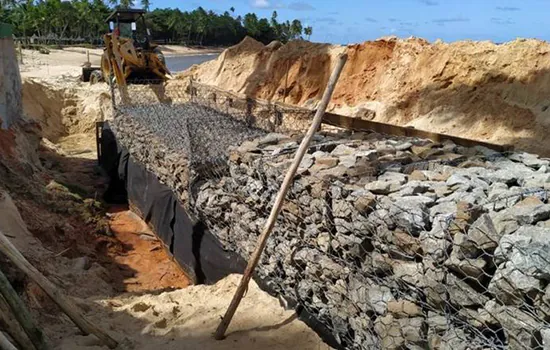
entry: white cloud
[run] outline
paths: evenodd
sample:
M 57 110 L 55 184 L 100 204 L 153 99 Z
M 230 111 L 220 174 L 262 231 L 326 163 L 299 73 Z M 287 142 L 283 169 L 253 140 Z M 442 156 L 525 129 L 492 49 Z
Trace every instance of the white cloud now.
M 304 2 L 298 1 L 300 2 L 293 2 L 288 5 L 288 8 L 292 10 L 299 11 L 310 11 L 315 10 L 315 7 L 314 7 L 310 4 Z
M 270 0 L 253 0 L 250 5 L 256 8 L 260 8 L 264 9 L 271 8 L 272 6 L 269 1 Z

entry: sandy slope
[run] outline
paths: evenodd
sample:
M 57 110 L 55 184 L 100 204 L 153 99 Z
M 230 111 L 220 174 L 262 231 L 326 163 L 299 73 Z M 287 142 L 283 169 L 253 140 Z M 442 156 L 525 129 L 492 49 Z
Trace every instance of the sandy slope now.
M 449 44 L 439 42 L 432 44 L 417 38 L 402 40 L 393 38 L 371 41 L 347 47 L 297 41 L 281 46 L 273 43 L 266 46 L 247 37 L 243 42 L 224 51 L 217 60 L 205 63 L 181 75 L 183 77 L 191 75 L 200 82 L 264 99 L 281 101 L 286 94 L 286 102 L 311 107 L 315 106 L 325 87 L 337 54 L 347 51 L 349 58 L 333 97 L 330 109 L 347 115 L 497 143 L 510 143 L 521 149 L 550 156 L 550 146 L 543 142 L 550 128 L 550 74 L 550 43 L 534 40 L 518 40 L 498 45 L 488 42 L 463 41 Z
M 102 191 L 95 183 L 101 180 L 94 170 L 95 162 L 70 153 L 70 145 L 65 143 L 62 155 L 53 151 L 58 147 L 48 142 L 42 143 L 39 161 L 36 147 L 39 139 L 33 130 L 17 128 L 0 132 L 0 231 L 5 232 L 23 254 L 52 281 L 73 297 L 89 319 L 104 329 L 122 344 L 119 349 L 277 349 L 329 349 L 318 336 L 303 323 L 295 318 L 293 312 L 284 310 L 277 301 L 252 283 L 240 307 L 224 341 L 215 341 L 211 335 L 230 302 L 240 277 L 236 275 L 230 276 L 213 286 L 196 286 L 163 292 L 167 286 L 175 285 L 164 280 L 170 272 L 169 261 L 148 260 L 150 255 L 136 255 L 136 251 L 143 243 L 136 238 L 122 240 L 121 234 L 138 236 L 143 230 L 143 225 L 129 225 L 112 217 L 110 223 L 116 237 L 107 237 L 98 232 L 94 224 L 88 224 L 91 206 L 59 184 L 70 183 L 81 191 Z M 46 336 L 53 349 L 104 349 L 93 336 L 84 337 L 41 290 L 37 285 L 29 281 L 18 280 L 18 284 L 24 289 L 23 297 Z M 2 262 L 2 271 L 15 270 L 10 264 Z M 122 242 L 122 255 L 116 256 Z M 128 215 L 122 212 L 113 216 Z M 155 250 L 156 260 L 160 253 Z M 164 281 L 155 283 L 155 278 Z M 60 182 L 51 183 L 52 178 Z

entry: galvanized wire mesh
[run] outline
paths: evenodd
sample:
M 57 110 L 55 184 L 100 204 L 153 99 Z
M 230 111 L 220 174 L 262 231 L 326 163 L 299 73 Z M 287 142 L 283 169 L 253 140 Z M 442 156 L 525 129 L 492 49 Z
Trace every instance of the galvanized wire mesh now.
M 525 153 L 501 154 L 482 147 L 464 148 L 449 142 L 438 144 L 419 139 L 393 137 L 365 131 L 354 132 L 332 129 L 319 131 L 302 163 L 267 246 L 257 272 L 280 295 L 299 304 L 328 328 L 342 347 L 356 349 L 541 349 L 550 347 L 550 207 L 547 190 L 550 185 L 549 160 Z M 304 127 L 311 118 L 311 112 L 264 108 L 262 113 L 229 105 L 226 99 L 214 99 L 187 89 L 168 91 L 172 102 L 136 103 L 121 105 L 113 126 L 120 141 L 163 182 L 172 187 L 188 210 L 205 223 L 225 247 L 247 259 L 253 250 L 285 173 L 302 138 Z

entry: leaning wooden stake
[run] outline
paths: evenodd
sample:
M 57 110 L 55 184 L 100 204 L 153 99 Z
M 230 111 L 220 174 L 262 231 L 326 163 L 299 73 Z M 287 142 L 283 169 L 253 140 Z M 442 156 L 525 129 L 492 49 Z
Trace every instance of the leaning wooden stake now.
M 0 296 L 0 323 L 5 326 L 5 333 L 9 334 L 16 343 L 15 345 L 22 350 L 35 350 L 34 346 L 13 315 L 10 310 L 10 307 L 2 296 Z
M 4 333 L 0 331 L 0 350 L 17 350 L 17 349 L 9 340 L 5 335 Z
M 303 139 L 278 193 L 269 217 L 260 236 L 259 236 L 256 248 L 251 256 L 241 281 L 227 310 L 214 335 L 215 339 L 220 340 L 225 337 L 225 333 L 244 294 L 247 289 L 254 270 L 258 263 L 277 218 L 287 193 L 292 183 L 293 179 L 314 135 L 317 131 L 321 124 L 322 119 L 339 77 L 347 59 L 347 54 L 341 54 L 333 71 L 323 96 L 312 123 L 307 133 Z
M 29 312 L 8 280 L 0 269 L 0 293 L 8 304 L 14 316 L 37 350 L 45 350 L 49 349 L 47 344 L 41 331 L 37 328 L 32 319 Z
M 79 328 L 85 335 L 92 334 L 99 338 L 107 346 L 112 349 L 117 347 L 118 343 L 112 338 L 85 318 L 80 312 L 78 307 L 59 289 L 52 283 L 39 271 L 31 264 L 24 257 L 2 232 L 0 232 L 0 250 L 20 269 L 43 289 L 44 291 L 63 311 Z

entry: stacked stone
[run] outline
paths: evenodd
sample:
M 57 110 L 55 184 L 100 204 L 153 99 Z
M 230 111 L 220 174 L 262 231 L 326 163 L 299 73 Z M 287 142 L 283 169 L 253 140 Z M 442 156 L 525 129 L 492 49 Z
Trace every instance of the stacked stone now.
M 501 154 L 482 147 L 466 148 L 447 142 L 436 144 L 425 140 L 388 137 L 373 133 L 319 133 L 303 161 L 257 271 L 283 296 L 297 301 L 332 330 L 336 338 L 349 348 L 418 349 L 432 348 L 481 349 L 508 347 L 512 349 L 550 347 L 550 208 L 546 191 L 550 185 L 549 161 L 526 153 Z M 301 139 L 280 134 L 266 134 L 221 114 L 170 107 L 158 120 L 158 110 L 136 109 L 116 119 L 114 125 L 119 140 L 129 149 L 130 153 L 176 192 L 184 203 L 202 219 L 225 247 L 247 258 L 254 249 L 277 192 Z M 181 115 L 198 115 L 195 120 Z
M 110 124 L 119 141 L 129 152 L 132 157 L 143 165 L 151 172 L 157 175 L 161 182 L 172 188 L 185 206 L 189 208 L 190 179 L 194 179 L 207 169 L 208 175 L 218 175 L 223 173 L 227 167 L 227 150 L 230 145 L 238 144 L 248 139 L 255 138 L 265 134 L 262 130 L 248 126 L 245 122 L 208 108 L 195 104 L 188 103 L 179 105 L 156 104 L 138 105 L 123 108 L 120 113 Z
M 549 162 L 529 154 L 518 153 L 505 156 L 482 147 L 462 148 L 450 142 L 436 144 L 423 140 L 389 138 L 374 134 L 330 135 L 319 136 L 301 164 L 298 176 L 269 241 L 259 269 L 259 275 L 271 282 L 281 294 L 298 301 L 332 329 L 336 337 L 346 346 L 370 349 L 427 348 L 521 348 L 526 344 L 550 346 L 548 308 L 550 289 L 550 206 L 547 202 L 546 189 L 550 185 Z M 229 163 L 230 175 L 212 180 L 201 185 L 196 207 L 225 247 L 248 257 L 253 250 L 281 182 L 300 140 L 276 134 L 270 134 L 232 150 Z

